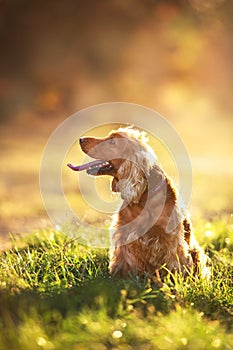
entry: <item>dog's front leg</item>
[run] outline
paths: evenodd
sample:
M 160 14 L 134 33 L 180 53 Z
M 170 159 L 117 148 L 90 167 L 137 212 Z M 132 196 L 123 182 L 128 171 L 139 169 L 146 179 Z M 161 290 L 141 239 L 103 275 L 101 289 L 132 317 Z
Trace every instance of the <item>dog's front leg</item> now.
M 112 253 L 111 253 L 109 270 L 110 268 L 110 274 L 113 276 L 126 277 L 130 273 L 135 273 L 135 268 L 136 268 L 134 256 L 130 253 L 128 248 L 126 244 L 121 246 L 115 247 Z

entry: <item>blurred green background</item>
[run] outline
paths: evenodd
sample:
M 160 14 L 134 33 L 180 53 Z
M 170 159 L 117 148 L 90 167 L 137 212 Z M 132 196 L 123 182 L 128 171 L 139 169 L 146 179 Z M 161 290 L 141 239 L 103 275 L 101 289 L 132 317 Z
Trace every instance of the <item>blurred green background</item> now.
M 119 101 L 141 104 L 156 110 L 170 121 L 183 139 L 191 158 L 194 178 L 193 193 L 190 209 L 194 219 L 200 216 L 210 218 L 217 214 L 232 213 L 233 188 L 232 183 L 233 168 L 232 155 L 233 117 L 233 71 L 232 67 L 233 57 L 233 4 L 231 0 L 178 0 L 170 1 L 144 0 L 54 1 L 0 0 L 0 7 L 0 198 L 0 232 L 3 239 L 8 232 L 24 232 L 50 225 L 40 195 L 38 176 L 43 149 L 51 133 L 61 122 L 80 109 L 104 102 Z M 71 174 L 64 170 L 70 201 L 85 215 L 85 208 L 78 197 L 77 184 Z M 173 175 L 172 167 L 163 152 L 158 150 L 160 161 L 169 174 Z M 105 191 L 106 181 L 98 180 L 98 189 Z M 81 156 L 77 149 L 77 155 L 68 160 L 79 162 Z M 90 219 L 95 221 L 100 215 L 94 212 Z

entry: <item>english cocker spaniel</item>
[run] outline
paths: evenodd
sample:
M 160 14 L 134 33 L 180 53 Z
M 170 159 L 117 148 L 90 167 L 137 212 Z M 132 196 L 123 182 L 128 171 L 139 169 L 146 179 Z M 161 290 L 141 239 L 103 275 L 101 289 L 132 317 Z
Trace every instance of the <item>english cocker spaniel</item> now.
M 186 275 L 193 271 L 194 275 L 197 271 L 205 275 L 207 270 L 206 265 L 206 256 L 195 239 L 189 218 L 179 206 L 175 186 L 162 169 L 152 149 L 148 144 L 146 134 L 130 127 L 126 127 L 113 131 L 105 138 L 84 137 L 80 139 L 80 145 L 83 152 L 95 159 L 90 163 L 77 166 L 67 164 L 71 169 L 76 171 L 87 170 L 88 174 L 95 176 L 106 175 L 112 176 L 111 190 L 120 193 L 123 202 L 118 212 L 114 217 L 111 232 L 112 248 L 110 262 L 110 272 L 113 276 L 117 275 L 124 277 L 130 274 L 141 274 L 157 275 L 164 276 L 169 270 L 173 273 L 177 271 Z

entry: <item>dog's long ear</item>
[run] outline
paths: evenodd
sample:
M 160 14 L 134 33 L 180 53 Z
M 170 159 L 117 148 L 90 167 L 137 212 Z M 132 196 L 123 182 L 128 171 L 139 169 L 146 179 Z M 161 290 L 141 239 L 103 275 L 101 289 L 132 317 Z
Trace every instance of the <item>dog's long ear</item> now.
M 119 180 L 117 182 L 113 180 L 112 187 L 116 192 L 120 192 L 122 199 L 130 203 L 130 202 L 137 203 L 140 199 L 144 192 L 147 186 L 147 178 L 149 174 L 150 166 L 147 157 L 143 156 L 141 151 L 140 160 L 135 158 L 140 158 L 135 155 L 134 160 L 127 159 L 123 162 L 118 171 Z
M 117 178 L 118 179 L 114 178 L 112 184 L 112 190 L 115 192 L 120 192 L 122 199 L 127 201 L 129 203 L 138 203 L 146 188 L 148 183 L 148 177 L 152 168 L 157 162 L 157 158 L 150 146 L 144 142 L 143 146 L 137 141 L 130 139 L 130 147 L 125 149 L 125 161 L 121 165 L 118 170 L 117 174 Z

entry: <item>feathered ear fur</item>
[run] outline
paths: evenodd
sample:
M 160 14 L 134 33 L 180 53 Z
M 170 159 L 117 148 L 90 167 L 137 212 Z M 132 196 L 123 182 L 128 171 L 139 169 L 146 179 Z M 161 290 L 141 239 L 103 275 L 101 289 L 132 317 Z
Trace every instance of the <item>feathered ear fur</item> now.
M 130 202 L 137 203 L 140 199 L 147 186 L 147 183 L 145 175 L 138 165 L 132 164 L 132 162 L 128 160 L 124 160 L 126 161 L 120 166 L 118 173 L 120 177 L 120 179 L 117 184 L 117 191 L 121 193 L 121 196 L 123 200 L 125 200 L 130 203 Z
M 146 133 L 136 130 L 129 128 L 122 129 L 120 128 L 117 132 L 123 136 L 128 142 L 128 146 L 129 147 L 125 146 L 124 153 L 124 157 L 125 161 L 121 165 L 117 173 L 117 178 L 114 178 L 112 182 L 112 190 L 115 192 L 120 192 L 122 199 L 127 201 L 129 203 L 138 203 L 146 188 L 148 183 L 147 179 L 149 175 L 151 169 L 157 162 L 157 158 L 152 149 L 148 144 L 147 141 Z
M 148 183 L 147 178 L 149 175 L 150 170 L 156 158 L 154 155 L 153 160 L 148 158 L 148 154 L 144 150 L 140 150 L 132 156 L 125 160 L 120 167 L 118 171 L 119 180 L 116 185 L 117 192 L 121 192 L 122 199 L 128 202 L 138 203 L 146 188 Z

